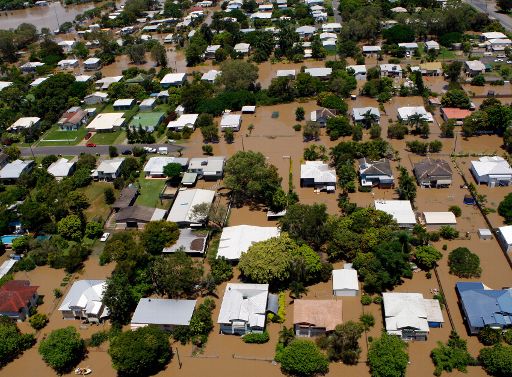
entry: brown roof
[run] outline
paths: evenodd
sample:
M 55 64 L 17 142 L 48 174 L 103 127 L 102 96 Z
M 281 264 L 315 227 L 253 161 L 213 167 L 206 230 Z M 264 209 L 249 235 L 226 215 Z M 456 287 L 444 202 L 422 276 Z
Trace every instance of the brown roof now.
M 80 109 L 79 110 L 72 112 L 68 112 L 64 113 L 58 123 L 60 124 L 69 123 L 74 124 L 78 124 L 87 114 L 84 110 Z
M 308 324 L 317 327 L 322 327 L 326 328 L 326 331 L 332 331 L 337 325 L 342 323 L 342 300 L 294 300 L 294 324 Z

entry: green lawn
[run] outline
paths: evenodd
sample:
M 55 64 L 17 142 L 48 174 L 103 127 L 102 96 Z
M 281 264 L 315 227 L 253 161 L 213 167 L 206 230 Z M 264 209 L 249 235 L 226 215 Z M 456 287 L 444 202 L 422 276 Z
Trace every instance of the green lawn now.
M 136 201 L 136 204 L 151 207 L 166 208 L 164 200 L 163 204 L 160 200 L 159 195 L 165 183 L 165 180 L 155 179 L 150 179 L 140 178 L 138 182 L 140 186 L 140 194 Z
M 84 126 L 75 131 L 61 131 L 57 125 L 54 125 L 46 134 L 45 133 L 40 141 L 40 145 L 75 145 L 79 143 L 84 138 L 88 131 Z
M 446 59 L 454 59 L 456 56 L 454 52 L 454 51 L 449 50 L 446 48 L 441 46 L 439 54 L 437 59 L 439 60 Z
M 87 142 L 93 143 L 99 145 L 113 145 L 119 143 L 120 143 L 126 138 L 126 134 L 124 130 L 119 130 L 121 131 L 111 132 L 105 132 L 97 133 Z
M 89 186 L 79 189 L 88 199 L 91 206 L 85 210 L 85 214 L 88 219 L 92 219 L 96 217 L 101 217 L 104 221 L 106 218 L 110 212 L 110 206 L 105 203 L 104 192 L 106 188 L 114 188 L 112 183 L 104 182 L 92 182 Z

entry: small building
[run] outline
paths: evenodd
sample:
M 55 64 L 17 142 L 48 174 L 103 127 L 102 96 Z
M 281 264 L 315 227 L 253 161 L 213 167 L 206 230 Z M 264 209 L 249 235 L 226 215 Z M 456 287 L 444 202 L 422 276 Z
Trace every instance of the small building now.
M 493 237 L 493 235 L 490 229 L 484 228 L 479 228 L 478 231 L 479 238 L 482 240 L 491 240 Z M 512 239 L 511 237 L 511 241 L 512 243 Z
M 353 121 L 356 123 L 364 123 L 370 121 L 379 124 L 380 120 L 380 112 L 378 108 L 372 107 L 361 107 L 357 108 L 353 108 L 351 113 Z
M 61 117 L 58 122 L 59 128 L 64 131 L 77 130 L 82 125 L 87 122 L 88 118 L 88 113 L 78 106 L 74 106 L 67 110 Z
M 312 37 L 316 32 L 316 28 L 313 26 L 308 25 L 304 25 L 304 26 L 297 27 L 295 31 L 299 36 L 302 39 L 306 39 Z
M 37 68 L 40 67 L 44 66 L 45 64 L 41 62 L 28 62 L 20 66 L 20 70 L 24 73 L 35 73 Z
M 452 170 L 449 163 L 444 160 L 427 158 L 415 164 L 414 163 L 413 172 L 420 187 L 427 188 L 432 188 L 449 187 L 452 182 Z
M 280 233 L 279 229 L 276 227 L 264 227 L 248 225 L 237 225 L 223 228 L 218 247 L 217 258 L 223 257 L 231 261 L 239 260 L 242 254 L 246 252 L 255 243 L 265 241 L 271 238 L 278 237 Z
M 146 177 L 155 178 L 167 178 L 164 173 L 164 169 L 168 164 L 173 163 L 181 164 L 182 170 L 186 170 L 188 166 L 188 158 L 184 158 L 168 156 L 157 156 L 149 158 L 144 167 L 144 172 Z
M 383 77 L 388 77 L 395 78 L 393 77 L 401 78 L 402 76 L 402 69 L 400 65 L 398 64 L 380 64 L 380 76 Z
M 226 286 L 217 322 L 220 326 L 220 332 L 224 334 L 232 334 L 243 335 L 247 333 L 262 333 L 265 329 L 267 312 L 271 312 L 277 315 L 278 307 L 278 301 L 277 296 L 268 293 L 269 288 L 269 284 L 256 284 L 228 283 Z
M 175 120 L 168 123 L 167 128 L 176 131 L 182 131 L 185 127 L 190 128 L 195 131 L 195 124 L 199 115 L 200 114 L 183 114 L 180 116 Z
M 480 157 L 478 161 L 471 161 L 470 171 L 478 184 L 486 184 L 490 187 L 503 186 L 510 186 L 512 183 L 512 169 L 509 164 L 504 158 L 497 156 L 483 156 L 485 157 Z
M 134 205 L 122 208 L 117 212 L 115 216 L 116 222 L 116 227 L 120 229 L 125 229 L 129 228 L 136 229 L 143 229 L 146 224 L 152 221 L 157 221 L 165 219 L 166 210 L 157 208 L 149 207 L 138 205 Z
M 134 106 L 135 102 L 135 100 L 133 99 L 118 99 L 113 103 L 113 107 L 114 111 L 122 111 L 129 110 Z
M 366 80 L 366 78 L 367 70 L 365 65 L 350 65 L 345 69 L 350 72 L 352 71 L 356 80 Z
M 123 78 L 122 74 L 121 76 L 106 76 L 96 81 L 95 84 L 97 89 L 106 90 L 110 87 L 111 84 L 119 82 L 123 79 Z
M 491 39 L 487 42 L 488 44 L 488 49 L 495 52 L 504 51 L 506 47 L 507 48 L 510 48 L 512 44 L 512 40 L 511 40 L 507 38 L 503 39 Z
M 361 186 L 365 187 L 394 188 L 394 178 L 389 159 L 384 158 L 377 161 L 371 161 L 365 158 L 363 158 L 358 161 L 359 163 L 359 170 L 360 182 Z
M 221 47 L 221 45 L 208 45 L 206 49 L 204 54 L 204 58 L 207 59 L 215 59 L 215 55 L 218 49 L 219 50 Z
M 248 43 L 239 43 L 234 46 L 234 48 L 235 52 L 240 55 L 248 55 L 250 51 L 250 44 Z
M 156 99 L 154 98 L 146 98 L 140 103 L 139 108 L 140 111 L 152 111 L 156 105 Z
M 165 89 L 171 87 L 179 87 L 185 84 L 187 78 L 187 74 L 185 73 L 169 73 L 164 76 L 160 82 L 160 85 Z
M 425 62 L 419 64 L 420 70 L 422 74 L 422 75 L 431 76 L 439 76 L 443 74 L 442 66 L 441 62 Z
M 119 130 L 123 126 L 125 122 L 124 113 L 100 113 L 88 124 L 86 128 L 91 131 L 100 132 L 113 132 Z
M 104 318 L 108 317 L 109 313 L 108 308 L 102 303 L 104 291 L 106 287 L 106 280 L 79 280 L 74 282 L 71 288 L 63 300 L 58 310 L 61 312 L 63 319 L 77 319 L 84 320 L 88 322 L 97 323 L 101 322 Z
M 118 198 L 116 200 L 112 205 L 112 209 L 116 212 L 123 208 L 131 206 L 134 204 L 139 194 L 139 189 L 132 184 L 128 186 L 123 188 L 120 193 Z
M 199 177 L 205 180 L 215 180 L 222 179 L 224 170 L 225 160 L 225 156 L 210 156 L 212 157 L 207 157 L 191 158 L 189 164 L 187 172 L 193 173 L 197 173 Z
M 11 132 L 18 132 L 38 127 L 41 119 L 38 117 L 21 117 L 15 122 L 10 126 L 9 126 L 7 130 Z
M 180 230 L 180 234 L 178 239 L 175 244 L 169 247 L 164 247 L 162 251 L 164 253 L 174 253 L 181 250 L 189 255 L 197 257 L 204 256 L 207 244 L 208 237 L 209 233 L 203 230 L 194 230 L 190 228 L 184 228 Z
M 108 94 L 103 92 L 95 92 L 91 94 L 84 97 L 84 103 L 88 105 L 100 104 L 108 101 Z
M 431 41 L 426 41 L 424 45 L 426 51 L 431 51 L 431 50 L 435 51 L 439 51 L 440 50 L 440 46 L 438 42 L 437 41 L 429 40 Z
M 456 282 L 456 289 L 462 311 L 470 334 L 475 336 L 479 331 L 485 327 L 489 327 L 497 329 L 503 329 L 511 326 L 512 320 L 512 288 L 496 290 L 490 288 L 479 282 Z
M 294 300 L 293 317 L 294 331 L 297 337 L 311 337 L 324 335 L 329 332 L 334 330 L 337 325 L 342 324 L 343 320 L 342 307 L 342 303 L 341 299 L 335 300 L 315 300 L 298 299 Z
M 0 82 L 0 91 L 4 90 L 4 89 L 13 85 L 13 82 L 1 81 Z
M 327 79 L 331 76 L 332 72 L 332 68 L 306 68 L 304 72 L 312 76 L 312 77 L 316 77 L 322 79 Z
M 322 31 L 324 32 L 328 32 L 339 33 L 341 30 L 341 24 L 337 22 L 333 23 L 327 23 L 322 25 Z
M 470 61 L 465 61 L 464 66 L 464 70 L 467 76 L 471 76 L 470 77 L 479 75 L 480 74 L 484 74 L 486 70 L 485 64 L 478 60 L 472 60 Z
M 30 83 L 31 88 L 32 87 L 36 87 L 38 86 L 49 78 L 50 77 L 39 77 Z
M 277 70 L 276 75 L 276 77 L 284 77 L 295 78 L 296 74 L 296 71 L 293 69 L 287 69 L 285 70 Z
M 320 127 L 326 127 L 327 121 L 331 118 L 336 116 L 336 111 L 331 109 L 323 108 L 321 109 L 315 110 L 310 113 L 310 119 L 312 122 L 316 122 Z
M 330 168 L 329 165 L 321 161 L 305 161 L 305 163 L 301 165 L 301 170 L 300 183 L 301 187 L 313 187 L 317 190 L 324 190 L 328 192 L 334 192 L 336 188 L 337 177 L 335 169 Z
M 58 67 L 62 69 L 68 69 L 77 68 L 79 65 L 79 61 L 76 59 L 62 59 L 64 60 L 60 60 L 57 64 Z
M 342 269 L 332 270 L 332 278 L 333 296 L 357 296 L 359 292 L 359 286 L 358 275 L 356 270 L 351 268 L 344 268 Z
M 31 286 L 29 280 L 11 280 L 4 283 L 0 288 L 0 316 L 4 316 L 17 321 L 24 321 L 28 316 L 31 308 L 37 306 L 37 303 L 39 296 L 37 292 L 39 286 Z
M 0 180 L 4 183 L 11 183 L 16 181 L 24 173 L 29 173 L 34 167 L 36 163 L 32 160 L 20 160 L 18 159 L 6 164 L 0 171 Z
M 362 52 L 364 56 L 376 56 L 380 54 L 381 52 L 381 46 L 377 46 L 375 45 L 371 46 L 367 45 L 362 47 Z
M 202 75 L 201 80 L 206 81 L 212 83 L 214 83 L 217 78 L 221 73 L 221 71 L 219 71 L 212 69 L 214 70 L 210 70 Z
M 198 177 L 197 173 L 184 172 L 181 182 L 182 185 L 186 187 L 191 187 L 195 185 L 197 181 L 197 177 Z
M 68 176 L 73 173 L 76 167 L 76 163 L 73 161 L 69 161 L 65 158 L 61 158 L 54 162 L 49 166 L 47 170 L 49 174 L 53 175 L 58 181 Z
M 242 119 L 240 114 L 234 114 L 229 111 L 225 111 L 220 121 L 220 125 L 221 131 L 226 131 L 224 130 L 230 129 L 234 131 L 239 131 L 241 126 Z
M 508 253 L 512 251 L 512 225 L 507 225 L 509 226 L 503 226 L 498 228 L 497 230 L 498 240 L 500 244 L 504 251 Z
M 449 121 L 453 120 L 458 125 L 462 125 L 464 119 L 472 114 L 473 113 L 469 110 L 465 109 L 453 108 L 441 108 L 441 115 L 444 121 Z
M 180 226 L 186 226 L 201 227 L 207 220 L 207 216 L 205 216 L 194 213 L 194 209 L 197 205 L 206 204 L 210 207 L 212 205 L 215 197 L 215 191 L 199 189 L 187 189 L 185 190 L 179 191 L 175 199 L 167 217 L 167 221 L 175 222 Z
M 409 200 L 375 200 L 374 203 L 375 209 L 382 211 L 392 216 L 401 228 L 412 228 L 416 223 L 416 217 L 411 204 Z
M 480 39 L 483 41 L 487 41 L 493 39 L 506 39 L 507 37 L 504 33 L 500 32 L 485 32 L 481 34 Z
M 125 160 L 121 157 L 118 157 L 101 161 L 97 168 L 92 172 L 92 177 L 98 180 L 102 180 L 111 181 L 119 177 L 122 166 Z
M 453 226 L 457 224 L 456 218 L 453 212 L 448 211 L 446 212 L 423 212 L 422 219 L 429 230 L 436 229 L 441 227 L 447 225 Z
M 415 42 L 405 42 L 403 43 L 398 43 L 399 48 L 401 48 L 405 49 L 406 52 L 409 53 L 413 54 L 418 48 L 418 44 Z
M 404 340 L 417 340 L 426 341 L 431 328 L 437 328 L 442 327 L 444 321 L 439 301 L 435 299 L 425 299 L 422 294 L 418 293 L 385 292 L 382 294 L 383 298 L 385 325 L 388 334 L 398 336 Z
M 256 106 L 254 105 L 244 105 L 246 106 L 242 106 L 241 112 L 243 113 L 241 114 L 254 114 L 256 111 Z
M 83 62 L 84 70 L 88 71 L 99 70 L 101 67 L 101 59 L 92 57 L 93 58 L 89 58 Z
M 141 298 L 132 317 L 130 324 L 131 330 L 133 330 L 150 325 L 155 325 L 166 331 L 171 331 L 177 326 L 188 326 L 193 315 L 197 300 L 164 299 L 152 298 Z
M 408 123 L 410 119 L 418 115 L 420 116 L 422 120 L 426 122 L 433 123 L 434 121 L 433 117 L 431 113 L 427 112 L 424 106 L 409 106 L 405 107 L 401 107 L 397 109 L 398 113 L 398 119 L 403 122 Z

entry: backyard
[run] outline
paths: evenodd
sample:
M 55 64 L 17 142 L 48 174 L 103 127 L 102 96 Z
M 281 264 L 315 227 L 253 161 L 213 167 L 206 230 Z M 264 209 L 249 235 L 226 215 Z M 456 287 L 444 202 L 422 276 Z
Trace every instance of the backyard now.
M 136 204 L 150 207 L 154 207 L 168 209 L 167 201 L 160 200 L 159 195 L 165 183 L 165 180 L 155 179 L 147 179 L 142 176 L 137 182 L 140 188 L 140 194 L 136 201 Z
M 105 221 L 110 212 L 110 206 L 105 203 L 104 193 L 105 189 L 109 188 L 113 188 L 113 184 L 106 182 L 94 182 L 86 187 L 80 190 L 86 196 L 90 203 L 90 207 L 85 210 L 85 215 L 89 218 L 101 217 Z

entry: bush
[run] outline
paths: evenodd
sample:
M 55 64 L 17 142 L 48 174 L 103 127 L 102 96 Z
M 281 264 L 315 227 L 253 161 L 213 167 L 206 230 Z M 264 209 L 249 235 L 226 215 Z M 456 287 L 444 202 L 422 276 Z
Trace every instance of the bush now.
M 263 344 L 268 342 L 270 338 L 268 333 L 266 330 L 262 333 L 249 333 L 242 336 L 242 340 L 246 343 L 248 343 Z
M 508 330 L 503 333 L 503 338 L 506 343 L 510 345 L 512 345 L 512 330 Z
M 512 346 L 508 346 L 500 344 L 494 346 L 489 348 L 485 348 L 481 349 L 478 358 L 484 370 L 489 374 L 493 376 L 499 377 L 512 376 Z
M 91 338 L 87 340 L 86 341 L 86 345 L 89 347 L 98 347 L 109 339 L 109 332 L 105 331 L 99 331 L 99 332 L 92 334 Z
M 458 237 L 459 237 L 459 232 L 454 228 L 448 225 L 447 225 L 440 227 L 440 231 L 439 231 L 442 238 L 448 240 L 452 240 Z
M 373 315 L 369 313 L 365 313 L 367 314 L 362 314 L 359 318 L 359 320 L 363 326 L 366 332 L 368 330 L 375 325 L 375 319 Z
M 454 205 L 449 207 L 449 211 L 453 213 L 456 217 L 460 217 L 462 213 L 461 208 L 458 206 Z
M 366 306 L 371 304 L 372 303 L 372 299 L 371 296 L 364 294 L 363 294 L 360 301 L 361 301 L 361 304 Z
M 35 337 L 31 334 L 22 334 L 15 323 L 9 318 L 2 316 L 0 318 L 0 368 L 17 357 L 24 351 L 30 348 L 35 342 Z
M 59 373 L 63 373 L 68 372 L 81 361 L 86 351 L 85 342 L 81 339 L 79 334 L 75 328 L 70 326 L 70 327 L 60 329 L 52 331 L 45 339 L 41 341 L 39 348 L 39 352 L 45 362 L 56 371 Z
M 380 305 L 382 302 L 383 301 L 382 296 L 375 296 L 373 299 L 373 303 L 376 304 Z
M 367 193 L 372 191 L 372 186 L 363 186 L 359 185 L 358 187 L 358 191 L 361 192 L 365 192 Z
M 462 278 L 466 278 L 479 277 L 481 274 L 480 260 L 478 256 L 465 247 L 460 247 L 453 250 L 449 255 L 448 259 L 449 271 L 450 273 Z
M 45 327 L 48 322 L 48 317 L 44 314 L 43 314 L 37 313 L 39 314 L 35 314 L 29 318 L 29 322 L 30 324 L 35 330 L 39 330 Z
M 435 231 L 428 233 L 428 239 L 433 242 L 435 242 L 439 241 L 440 237 L 440 233 L 436 231 Z
M 490 346 L 495 345 L 501 342 L 502 338 L 502 330 L 500 329 L 495 329 L 488 326 L 486 326 L 478 332 L 478 339 L 482 344 L 486 346 Z
M 302 126 L 300 125 L 302 124 L 295 124 L 293 127 L 294 130 L 297 131 L 301 131 Z
M 62 291 L 60 289 L 56 288 L 53 291 L 54 297 L 57 299 L 62 297 L 63 295 Z
M 281 364 L 281 369 L 283 373 L 297 376 L 306 377 L 313 376 L 317 374 L 324 374 L 328 372 L 329 366 L 328 360 L 325 356 L 313 342 L 308 340 L 295 340 L 285 347 L 280 356 Z
M 467 372 L 467 365 L 473 365 L 475 360 L 471 356 L 467 350 L 467 345 L 466 341 L 460 338 L 453 330 L 446 345 L 438 341 L 438 346 L 432 350 L 431 355 L 432 360 L 435 366 L 434 376 L 440 376 L 443 371 L 451 372 L 456 369 L 461 372 Z
M 214 279 L 216 285 L 218 285 L 225 281 L 229 281 L 233 276 L 233 270 L 231 264 L 225 257 L 221 257 L 210 260 L 211 272 Z

